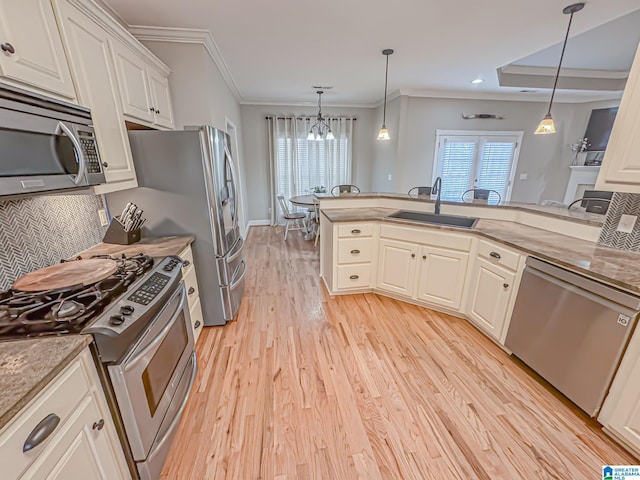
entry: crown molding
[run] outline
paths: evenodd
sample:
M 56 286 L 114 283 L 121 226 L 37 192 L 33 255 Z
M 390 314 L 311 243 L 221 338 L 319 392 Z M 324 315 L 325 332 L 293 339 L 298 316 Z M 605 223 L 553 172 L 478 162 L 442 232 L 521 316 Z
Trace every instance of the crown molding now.
M 243 101 L 241 93 L 214 39 L 209 30 L 199 29 L 176 28 L 164 27 L 156 27 L 136 25 L 131 25 L 127 28 L 138 40 L 145 41 L 201 44 L 205 47 L 206 51 L 215 63 L 227 85 L 238 102 L 242 105 Z
M 244 100 L 239 104 L 250 106 L 271 106 L 294 107 L 312 107 L 317 108 L 317 102 L 303 101 L 261 100 Z M 327 103 L 323 102 L 322 107 L 344 108 L 374 108 L 374 105 L 362 103 Z
M 591 69 L 562 68 L 562 77 L 589 78 L 624 80 L 628 78 L 630 70 L 613 70 Z M 501 72 L 510 74 L 529 75 L 534 75 L 555 77 L 557 71 L 557 67 L 547 67 L 518 65 L 510 64 L 497 69 Z

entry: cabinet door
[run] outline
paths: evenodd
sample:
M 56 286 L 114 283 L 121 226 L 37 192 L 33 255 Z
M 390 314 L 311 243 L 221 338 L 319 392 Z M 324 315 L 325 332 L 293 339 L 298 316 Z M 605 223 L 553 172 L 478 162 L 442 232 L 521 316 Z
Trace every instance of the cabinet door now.
M 63 47 L 54 16 L 50 0 L 0 0 L 0 44 L 11 44 L 16 53 L 6 51 L 0 51 L 0 74 L 4 77 L 63 96 L 69 99 L 75 99 L 75 93 Z
M 93 428 L 94 423 L 104 420 L 100 413 L 96 403 L 92 396 L 88 395 L 81 403 L 73 417 L 66 423 L 55 439 L 26 473 L 21 478 L 25 480 L 52 479 L 69 480 L 108 480 L 124 478 L 119 468 L 104 426 L 101 430 Z
M 415 274 L 417 259 L 417 254 L 419 249 L 418 245 L 401 241 L 382 239 L 380 242 L 380 247 L 378 272 L 378 288 L 409 297 L 413 297 L 415 288 Z
M 483 258 L 477 258 L 474 268 L 467 312 L 479 327 L 496 340 L 500 339 L 506 321 L 507 311 L 514 283 L 516 279 L 516 274 L 498 265 L 493 264 Z
M 168 78 L 161 73 L 150 67 L 148 71 L 148 76 L 150 84 L 152 103 L 155 110 L 155 123 L 160 126 L 172 129 L 174 128 L 174 122 Z
M 113 50 L 115 64 L 122 103 L 123 114 L 152 123 L 154 122 L 154 108 L 151 99 L 151 93 L 149 89 L 149 82 L 146 61 L 136 53 L 128 46 L 118 40 L 114 39 L 109 41 Z
M 126 127 L 120 108 L 120 97 L 109 43 L 110 35 L 97 24 L 65 0 L 55 0 L 55 6 L 63 36 L 63 40 L 68 51 L 73 75 L 78 89 L 79 102 L 91 109 L 101 160 L 107 163 L 105 174 L 108 183 L 137 179 L 135 173 Z
M 468 262 L 468 253 L 426 246 L 422 246 L 420 257 L 420 269 L 417 299 L 456 310 L 460 308 Z
M 640 193 L 640 138 L 637 133 L 640 129 L 640 47 L 639 47 L 627 81 L 626 86 L 607 147 L 602 166 L 600 170 L 596 184 L 596 189 Z

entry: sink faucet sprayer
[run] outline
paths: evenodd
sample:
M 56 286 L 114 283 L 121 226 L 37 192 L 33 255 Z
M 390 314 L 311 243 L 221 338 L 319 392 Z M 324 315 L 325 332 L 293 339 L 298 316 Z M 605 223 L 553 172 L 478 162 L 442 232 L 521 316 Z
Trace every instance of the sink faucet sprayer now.
M 440 214 L 441 206 L 441 199 L 442 181 L 441 177 L 437 177 L 434 182 L 431 192 L 432 195 L 435 194 L 437 195 L 434 212 L 436 214 Z

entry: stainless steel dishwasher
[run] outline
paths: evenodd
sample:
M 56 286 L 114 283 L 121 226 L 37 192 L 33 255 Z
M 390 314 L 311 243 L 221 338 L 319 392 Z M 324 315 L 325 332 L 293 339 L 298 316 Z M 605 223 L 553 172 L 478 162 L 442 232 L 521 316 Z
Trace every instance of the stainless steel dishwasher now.
M 523 274 L 505 344 L 514 354 L 593 418 L 598 414 L 630 337 L 635 327 L 640 307 L 639 297 L 535 258 L 529 257 Z

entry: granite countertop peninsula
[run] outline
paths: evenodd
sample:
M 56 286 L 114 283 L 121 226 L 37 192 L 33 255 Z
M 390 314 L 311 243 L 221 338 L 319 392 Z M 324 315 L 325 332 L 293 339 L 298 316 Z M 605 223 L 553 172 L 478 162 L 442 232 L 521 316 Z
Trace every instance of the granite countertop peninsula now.
M 162 257 L 172 255 L 177 255 L 195 240 L 195 236 L 191 235 L 183 236 L 149 237 L 142 238 L 139 242 L 129 245 L 124 245 L 104 243 L 100 243 L 86 250 L 79 253 L 76 257 L 88 258 L 95 255 L 110 255 L 115 256 L 123 254 L 128 255 L 144 254 L 153 257 Z
M 587 212 L 583 209 L 574 207 L 570 210 L 565 207 L 551 206 L 545 206 L 534 204 L 511 202 L 501 203 L 497 205 L 478 203 L 474 203 L 442 201 L 442 205 L 452 205 L 466 207 L 479 207 L 483 208 L 515 210 L 532 213 L 595 226 L 602 226 L 604 223 L 605 215 L 598 214 Z M 348 193 L 335 196 L 328 194 L 315 194 L 316 197 L 323 201 L 342 200 L 351 198 L 356 199 L 384 199 L 407 200 L 424 203 L 436 203 L 430 196 L 422 196 L 394 193 L 363 192 L 358 194 L 354 194 Z
M 65 335 L 27 339 L 8 340 L 0 342 L 0 430 L 25 406 L 63 369 L 92 342 L 92 337 L 88 335 Z
M 603 246 L 596 243 L 541 229 L 509 221 L 484 219 L 480 219 L 474 228 L 470 229 L 430 224 L 386 217 L 398 209 L 380 208 L 338 208 L 322 210 L 323 215 L 332 222 L 378 221 L 472 234 L 498 242 L 536 257 L 634 293 L 640 293 L 640 253 Z

